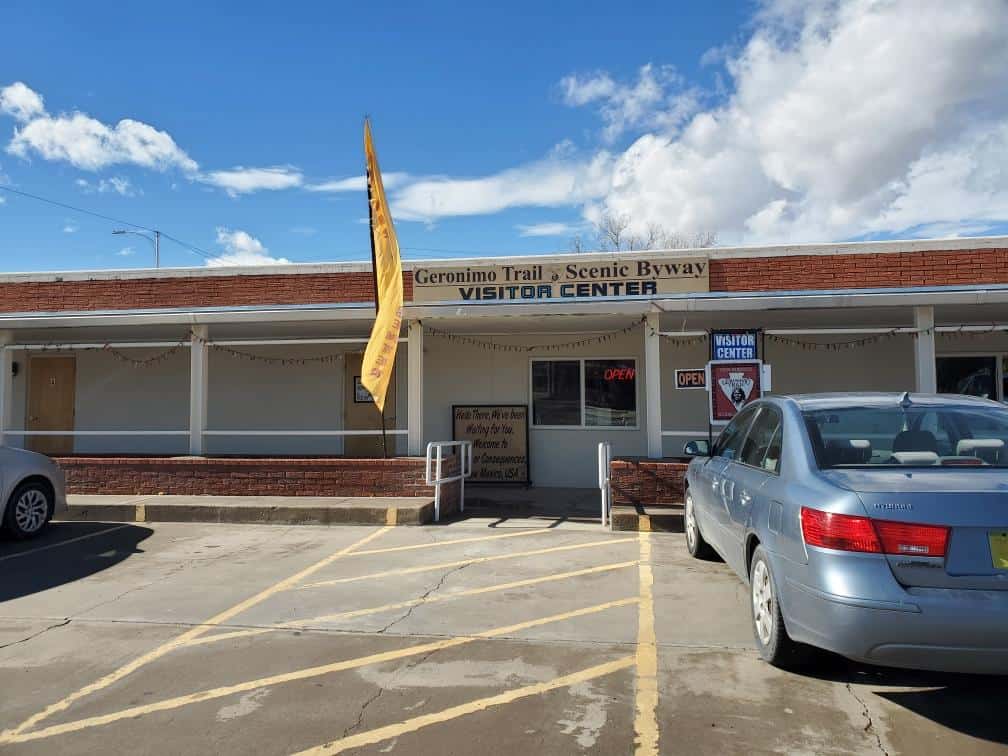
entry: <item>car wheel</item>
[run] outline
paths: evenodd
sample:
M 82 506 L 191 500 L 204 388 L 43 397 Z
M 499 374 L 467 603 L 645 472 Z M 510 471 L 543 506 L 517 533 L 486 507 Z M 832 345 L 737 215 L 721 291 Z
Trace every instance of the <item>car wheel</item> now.
M 750 584 L 753 632 L 758 649 L 763 659 L 772 665 L 784 668 L 792 667 L 804 661 L 806 647 L 796 643 L 788 636 L 781 611 L 772 571 L 764 549 L 759 545 L 753 556 L 750 572 Z
M 8 532 L 16 539 L 26 539 L 38 535 L 52 516 L 54 505 L 52 494 L 42 482 L 25 482 L 16 488 L 7 504 L 4 525 Z
M 700 559 L 711 559 L 715 556 L 713 550 L 702 536 L 696 516 L 695 505 L 692 495 L 688 489 L 685 496 L 684 515 L 684 526 L 687 548 L 691 556 Z

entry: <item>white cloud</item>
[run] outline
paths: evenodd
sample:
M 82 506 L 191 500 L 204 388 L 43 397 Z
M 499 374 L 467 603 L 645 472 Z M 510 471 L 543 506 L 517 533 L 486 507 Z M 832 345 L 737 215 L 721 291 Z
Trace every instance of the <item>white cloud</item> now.
M 433 177 L 416 180 L 393 192 L 390 200 L 393 216 L 398 219 L 430 222 L 440 217 L 491 214 L 513 207 L 531 206 L 540 207 L 553 207 L 577 205 L 604 195 L 607 190 L 611 159 L 608 153 L 601 152 L 589 160 L 582 161 L 553 157 L 484 177 L 472 178 Z
M 18 82 L 4 89 L 2 93 L 15 92 L 3 100 L 3 111 L 12 115 L 21 122 L 7 148 L 8 153 L 24 158 L 35 154 L 47 160 L 67 162 L 83 170 L 97 171 L 111 165 L 128 164 L 164 171 L 174 167 L 192 173 L 199 167 L 175 142 L 169 134 L 137 120 L 123 119 L 114 125 L 107 125 L 81 112 L 66 113 L 52 116 L 43 109 L 41 96 Z
M 114 254 L 123 257 L 127 257 L 135 255 L 135 250 L 131 247 L 124 247 Z
M 581 227 L 561 222 L 543 222 L 543 223 L 524 225 L 518 225 L 517 228 L 520 232 L 520 236 L 525 237 L 550 237 L 569 236 L 578 232 Z
M 5 196 L 0 195 L 0 205 L 6 204 L 7 200 Z
M 698 94 L 695 90 L 686 88 L 683 78 L 670 66 L 657 66 L 646 64 L 639 69 L 636 82 L 629 84 L 617 83 L 607 72 L 599 72 L 583 77 L 572 75 L 562 78 L 559 84 L 564 103 L 575 108 L 597 102 L 605 125 L 603 136 L 606 141 L 614 140 L 628 129 L 641 126 L 665 128 L 676 128 L 698 108 Z M 668 92 L 674 88 L 678 90 L 675 94 Z
M 223 254 L 207 261 L 207 267 L 247 266 L 289 264 L 290 260 L 270 256 L 266 247 L 257 238 L 242 230 L 231 230 L 220 226 L 217 230 L 217 243 L 223 247 Z
M 20 122 L 27 121 L 45 113 L 43 98 L 22 82 L 16 82 L 0 90 L 0 112 L 10 115 Z
M 70 234 L 76 233 L 79 229 L 79 226 L 73 223 L 69 222 L 64 225 L 63 229 L 63 233 Z
M 134 196 L 136 192 L 130 180 L 124 177 L 118 177 L 114 176 L 107 179 L 102 179 L 96 182 L 91 182 L 82 178 L 75 179 L 75 183 L 80 189 L 86 193 L 106 193 L 113 192 L 123 196 Z
M 294 226 L 290 228 L 290 232 L 293 233 L 304 236 L 314 236 L 319 231 L 316 227 L 300 225 L 298 226 Z
M 644 135 L 616 160 L 611 185 L 602 200 L 586 209 L 589 216 L 604 210 L 629 216 L 640 227 L 656 222 L 679 231 L 717 230 L 723 242 L 759 242 L 837 239 L 875 232 L 896 232 L 926 223 L 1008 219 L 1008 5 L 1001 0 L 967 0 L 952 4 L 937 0 L 858 0 L 800 3 L 788 0 L 766 3 L 750 40 L 726 65 L 735 87 L 722 106 L 695 114 L 681 131 L 659 130 Z
M 237 166 L 229 170 L 212 171 L 198 176 L 197 181 L 224 189 L 231 197 L 263 190 L 281 190 L 299 187 L 303 184 L 303 176 L 300 170 L 291 166 L 276 166 L 258 168 Z
M 306 189 L 315 192 L 328 192 L 332 193 L 349 192 L 367 192 L 366 176 L 361 175 L 342 179 L 336 179 L 318 183 L 306 185 Z M 382 173 L 382 183 L 386 190 L 400 186 L 411 179 L 407 173 L 399 172 Z

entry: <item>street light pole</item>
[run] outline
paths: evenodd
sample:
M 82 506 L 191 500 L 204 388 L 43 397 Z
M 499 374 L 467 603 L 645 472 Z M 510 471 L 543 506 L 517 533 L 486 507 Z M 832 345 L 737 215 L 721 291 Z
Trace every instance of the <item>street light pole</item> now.
M 116 229 L 111 232 L 115 235 L 119 235 L 130 234 L 139 236 L 151 242 L 154 248 L 154 256 L 155 268 L 160 268 L 160 240 L 161 232 L 158 230 L 153 230 L 153 236 L 141 232 L 123 229 Z

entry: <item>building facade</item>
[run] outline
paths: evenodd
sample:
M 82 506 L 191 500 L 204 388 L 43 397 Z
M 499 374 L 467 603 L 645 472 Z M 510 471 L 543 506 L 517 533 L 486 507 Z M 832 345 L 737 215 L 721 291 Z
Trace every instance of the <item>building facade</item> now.
M 594 487 L 599 441 L 609 441 L 618 457 L 677 457 L 685 440 L 709 434 L 707 392 L 677 386 L 675 370 L 702 368 L 710 357 L 711 331 L 756 333 L 758 358 L 771 367 L 773 393 L 846 390 L 957 391 L 1008 399 L 1008 237 L 487 259 L 418 261 L 404 264 L 405 304 L 395 379 L 387 405 L 384 442 L 379 416 L 359 383 L 360 358 L 374 315 L 369 264 L 346 264 L 22 274 L 0 275 L 0 429 L 4 442 L 68 458 L 146 457 L 147 470 L 174 458 L 373 458 L 421 456 L 428 442 L 450 440 L 461 432 L 459 412 L 526 408 L 511 420 L 528 430 L 497 441 L 492 427 L 483 428 L 487 471 L 496 466 L 500 480 L 520 480 L 522 472 L 499 470 L 527 458 L 526 478 L 538 487 Z M 237 475 L 213 492 L 246 493 Z

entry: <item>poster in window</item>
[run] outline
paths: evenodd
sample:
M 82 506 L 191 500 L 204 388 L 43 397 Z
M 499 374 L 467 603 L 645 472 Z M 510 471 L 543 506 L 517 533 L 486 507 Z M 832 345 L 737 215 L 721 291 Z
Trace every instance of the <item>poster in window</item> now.
M 367 388 L 362 385 L 361 376 L 356 375 L 353 377 L 354 387 L 354 403 L 373 403 L 373 396 Z
M 453 440 L 469 440 L 473 447 L 473 463 L 469 482 L 488 483 L 503 483 L 529 485 L 528 410 L 527 405 L 454 405 L 452 409 L 453 415 Z
M 721 424 L 728 423 L 742 407 L 762 396 L 761 375 L 761 361 L 712 361 L 708 363 L 710 408 L 710 420 L 712 424 Z

